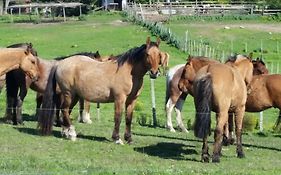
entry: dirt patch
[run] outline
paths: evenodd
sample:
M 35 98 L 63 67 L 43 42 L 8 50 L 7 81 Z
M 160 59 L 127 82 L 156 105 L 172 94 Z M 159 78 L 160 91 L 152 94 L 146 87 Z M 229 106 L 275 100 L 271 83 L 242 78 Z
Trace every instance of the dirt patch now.
M 223 23 L 225 24 L 215 23 L 208 23 L 206 24 L 190 24 L 190 26 L 203 27 L 209 26 L 207 27 L 210 28 L 243 28 L 253 30 L 263 31 L 268 32 L 277 33 L 281 33 L 281 23 L 268 24 L 266 23 L 241 23 L 231 24 Z

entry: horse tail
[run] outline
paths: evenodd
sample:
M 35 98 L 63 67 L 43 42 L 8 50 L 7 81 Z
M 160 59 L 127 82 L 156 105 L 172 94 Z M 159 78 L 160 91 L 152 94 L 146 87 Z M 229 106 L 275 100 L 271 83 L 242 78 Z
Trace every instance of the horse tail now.
M 211 121 L 211 103 L 213 91 L 212 84 L 212 80 L 210 74 L 200 77 L 199 81 L 194 82 L 194 99 L 196 110 L 196 116 L 194 129 L 194 133 L 196 137 L 200 138 L 204 138 L 209 135 L 210 135 Z
M 50 135 L 52 131 L 53 121 L 55 110 L 56 103 L 58 96 L 56 92 L 56 74 L 57 66 L 53 66 L 50 72 L 48 79 L 47 86 L 45 92 L 43 96 L 42 108 L 40 113 L 39 116 L 39 120 L 38 118 L 39 125 L 42 135 Z

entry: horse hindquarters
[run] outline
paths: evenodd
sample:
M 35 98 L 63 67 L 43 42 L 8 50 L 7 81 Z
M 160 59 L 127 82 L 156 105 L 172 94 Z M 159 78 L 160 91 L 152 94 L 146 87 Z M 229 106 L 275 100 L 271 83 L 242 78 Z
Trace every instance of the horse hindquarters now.
M 40 114 L 38 118 L 39 126 L 41 129 L 41 133 L 44 135 L 48 135 L 52 132 L 53 118 L 54 115 L 57 97 L 56 88 L 56 80 L 55 76 L 57 68 L 57 66 L 53 66 L 51 70 L 49 76 L 48 81 L 45 92 L 43 96 L 43 100 L 42 107 Z
M 210 136 L 211 115 L 211 109 L 212 89 L 212 80 L 210 76 L 211 75 L 206 75 L 198 79 L 194 82 L 194 88 L 193 86 L 194 92 L 194 99 L 196 110 L 195 126 L 194 130 L 195 136 L 203 139 L 202 155 L 201 156 L 203 162 L 208 162 L 209 160 L 209 155 L 208 151 L 207 138 L 209 134 Z

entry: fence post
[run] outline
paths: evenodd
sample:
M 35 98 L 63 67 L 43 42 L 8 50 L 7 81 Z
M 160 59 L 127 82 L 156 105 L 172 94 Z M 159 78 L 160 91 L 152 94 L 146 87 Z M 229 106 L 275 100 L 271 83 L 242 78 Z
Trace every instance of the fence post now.
M 154 81 L 156 80 L 151 78 L 150 80 L 151 84 L 151 93 L 152 107 L 152 112 L 153 122 L 153 126 L 156 127 L 157 125 L 156 110 L 155 95 Z
M 260 114 L 259 117 L 259 131 L 262 132 L 263 130 L 263 111 L 262 111 L 258 114 Z
M 185 33 L 185 46 L 184 51 L 187 52 L 188 48 L 188 29 Z
M 145 21 L 144 16 L 143 12 L 142 7 L 140 2 L 139 5 L 141 12 L 141 17 L 144 22 L 144 19 Z
M 247 53 L 248 52 L 247 43 L 246 41 L 245 46 L 245 53 Z

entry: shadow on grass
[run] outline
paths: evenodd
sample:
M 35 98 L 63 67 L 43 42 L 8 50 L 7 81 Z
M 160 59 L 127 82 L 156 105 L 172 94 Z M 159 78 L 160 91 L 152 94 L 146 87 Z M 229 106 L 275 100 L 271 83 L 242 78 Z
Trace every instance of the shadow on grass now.
M 79 135 L 78 133 L 77 138 L 81 139 L 85 139 L 90 140 L 101 142 L 110 142 L 112 141 L 106 138 L 106 137 L 92 136 L 80 134 Z
M 36 115 L 22 114 L 23 123 L 25 121 L 37 121 L 37 117 L 34 116 Z
M 187 148 L 185 147 L 193 147 L 195 146 L 186 145 L 178 143 L 160 142 L 162 143 L 158 143 L 155 145 L 151 145 L 143 147 L 138 147 L 134 148 L 134 150 L 140 153 L 143 153 L 148 155 L 153 156 L 159 157 L 164 159 L 183 160 L 194 161 L 199 162 L 198 160 L 194 159 L 187 158 L 184 156 L 189 155 L 198 155 L 198 153 L 195 149 Z
M 134 135 L 141 136 L 156 137 L 167 139 L 176 140 L 188 141 L 195 142 L 202 142 L 202 140 L 196 139 L 180 138 L 176 137 L 172 137 L 163 135 L 147 134 L 141 133 L 137 133 L 133 132 Z M 214 143 L 212 142 L 207 142 L 210 143 Z
M 30 128 L 20 127 L 15 127 L 13 128 L 19 131 L 19 132 L 31 135 L 39 136 L 43 136 L 42 135 L 39 130 L 39 129 Z M 49 136 L 55 136 L 53 137 L 61 138 L 62 136 L 61 137 L 61 132 L 57 131 L 52 131 L 52 134 Z

